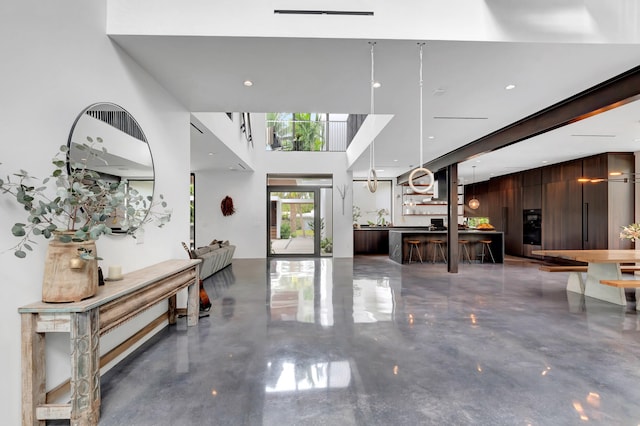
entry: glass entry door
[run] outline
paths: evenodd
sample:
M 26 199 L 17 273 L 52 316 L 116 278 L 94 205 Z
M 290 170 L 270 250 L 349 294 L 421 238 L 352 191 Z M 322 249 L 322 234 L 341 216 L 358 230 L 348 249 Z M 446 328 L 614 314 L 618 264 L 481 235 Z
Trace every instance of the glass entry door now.
M 269 209 L 268 207 L 269 241 L 270 256 L 319 256 L 320 250 L 321 225 L 320 216 L 316 213 L 320 211 L 319 206 L 320 193 L 319 188 L 313 188 L 298 186 L 269 186 L 268 191 Z

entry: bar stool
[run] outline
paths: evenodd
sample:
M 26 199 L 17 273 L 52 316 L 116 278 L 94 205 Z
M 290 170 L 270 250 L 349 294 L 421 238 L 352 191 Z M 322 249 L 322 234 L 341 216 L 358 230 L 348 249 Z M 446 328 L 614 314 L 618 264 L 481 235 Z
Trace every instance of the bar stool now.
M 414 248 L 419 259 L 421 264 L 423 262 L 420 251 L 420 240 L 407 240 L 410 249 L 409 252 L 409 256 L 408 263 L 411 264 Z
M 464 239 L 460 239 L 462 240 L 458 240 L 459 245 L 460 257 L 461 259 L 464 264 L 465 256 L 469 264 L 471 264 L 471 261 L 469 252 L 468 248 L 469 244 L 469 241 Z
M 481 240 L 478 242 L 482 244 L 482 251 L 480 255 L 481 257 L 481 263 L 484 263 L 485 251 L 485 249 L 488 249 L 489 254 L 493 263 L 495 263 L 495 260 L 490 246 L 492 242 L 491 240 Z
M 438 250 L 445 264 L 447 263 L 446 255 L 444 251 L 443 246 L 446 242 L 444 241 L 446 240 L 438 239 L 428 241 L 434 246 L 433 249 L 433 258 L 432 263 L 435 263 L 438 252 Z

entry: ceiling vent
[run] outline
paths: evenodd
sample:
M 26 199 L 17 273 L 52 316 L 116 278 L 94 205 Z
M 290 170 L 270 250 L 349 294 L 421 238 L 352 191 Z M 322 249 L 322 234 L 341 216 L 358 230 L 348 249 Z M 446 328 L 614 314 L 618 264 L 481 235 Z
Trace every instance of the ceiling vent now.
M 478 117 L 458 116 L 435 116 L 432 118 L 437 119 L 458 120 L 485 120 L 489 118 L 487 117 Z
M 612 138 L 616 137 L 616 135 L 610 134 L 573 134 L 570 136 L 575 137 L 591 137 L 608 138 Z
M 299 10 L 279 9 L 274 10 L 274 14 L 302 15 L 330 15 L 353 16 L 373 16 L 375 12 L 369 11 L 343 11 L 321 10 Z
M 192 127 L 198 131 L 199 133 L 203 134 L 204 132 L 195 125 L 192 123 L 190 123 Z

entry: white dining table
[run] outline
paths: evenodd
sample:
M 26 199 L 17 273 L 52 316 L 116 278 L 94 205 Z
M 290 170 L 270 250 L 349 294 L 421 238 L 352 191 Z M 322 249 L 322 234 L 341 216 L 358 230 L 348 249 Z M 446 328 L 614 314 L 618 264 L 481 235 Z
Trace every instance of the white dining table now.
M 584 289 L 584 295 L 593 298 L 624 306 L 627 306 L 624 288 L 619 288 L 606 285 L 600 283 L 601 280 L 623 280 L 620 266 L 621 264 L 636 263 L 640 263 L 640 250 L 534 250 L 531 254 L 584 262 L 588 264 L 587 272 Z M 636 304 L 636 309 L 638 308 L 640 304 Z

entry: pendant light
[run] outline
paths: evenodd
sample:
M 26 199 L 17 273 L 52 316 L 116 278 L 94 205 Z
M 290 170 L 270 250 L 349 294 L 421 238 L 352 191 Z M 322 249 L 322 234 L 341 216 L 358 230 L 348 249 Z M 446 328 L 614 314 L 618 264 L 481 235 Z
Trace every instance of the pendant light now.
M 414 193 L 424 194 L 431 190 L 435 181 L 433 173 L 428 169 L 422 167 L 423 163 L 423 47 L 425 43 L 418 43 L 419 47 L 419 60 L 420 64 L 419 71 L 419 97 L 420 101 L 419 116 L 419 136 L 420 166 L 412 171 L 409 177 L 409 185 Z M 420 188 L 416 187 L 414 183 L 414 178 L 417 173 L 421 173 L 421 177 L 426 174 L 430 178 L 430 183 L 425 186 L 421 186 Z
M 369 155 L 370 165 L 367 180 L 367 185 L 370 192 L 375 193 L 378 186 L 377 174 L 375 168 L 375 136 L 370 145 Z M 380 86 L 375 82 L 374 69 L 374 49 L 376 42 L 369 42 L 371 49 L 371 68 L 370 91 L 370 114 L 373 119 L 374 113 L 374 89 Z
M 475 210 L 479 208 L 480 203 L 478 199 L 475 196 L 475 167 L 477 166 L 472 166 L 473 171 L 472 190 L 472 198 L 469 200 L 468 205 L 471 209 Z

